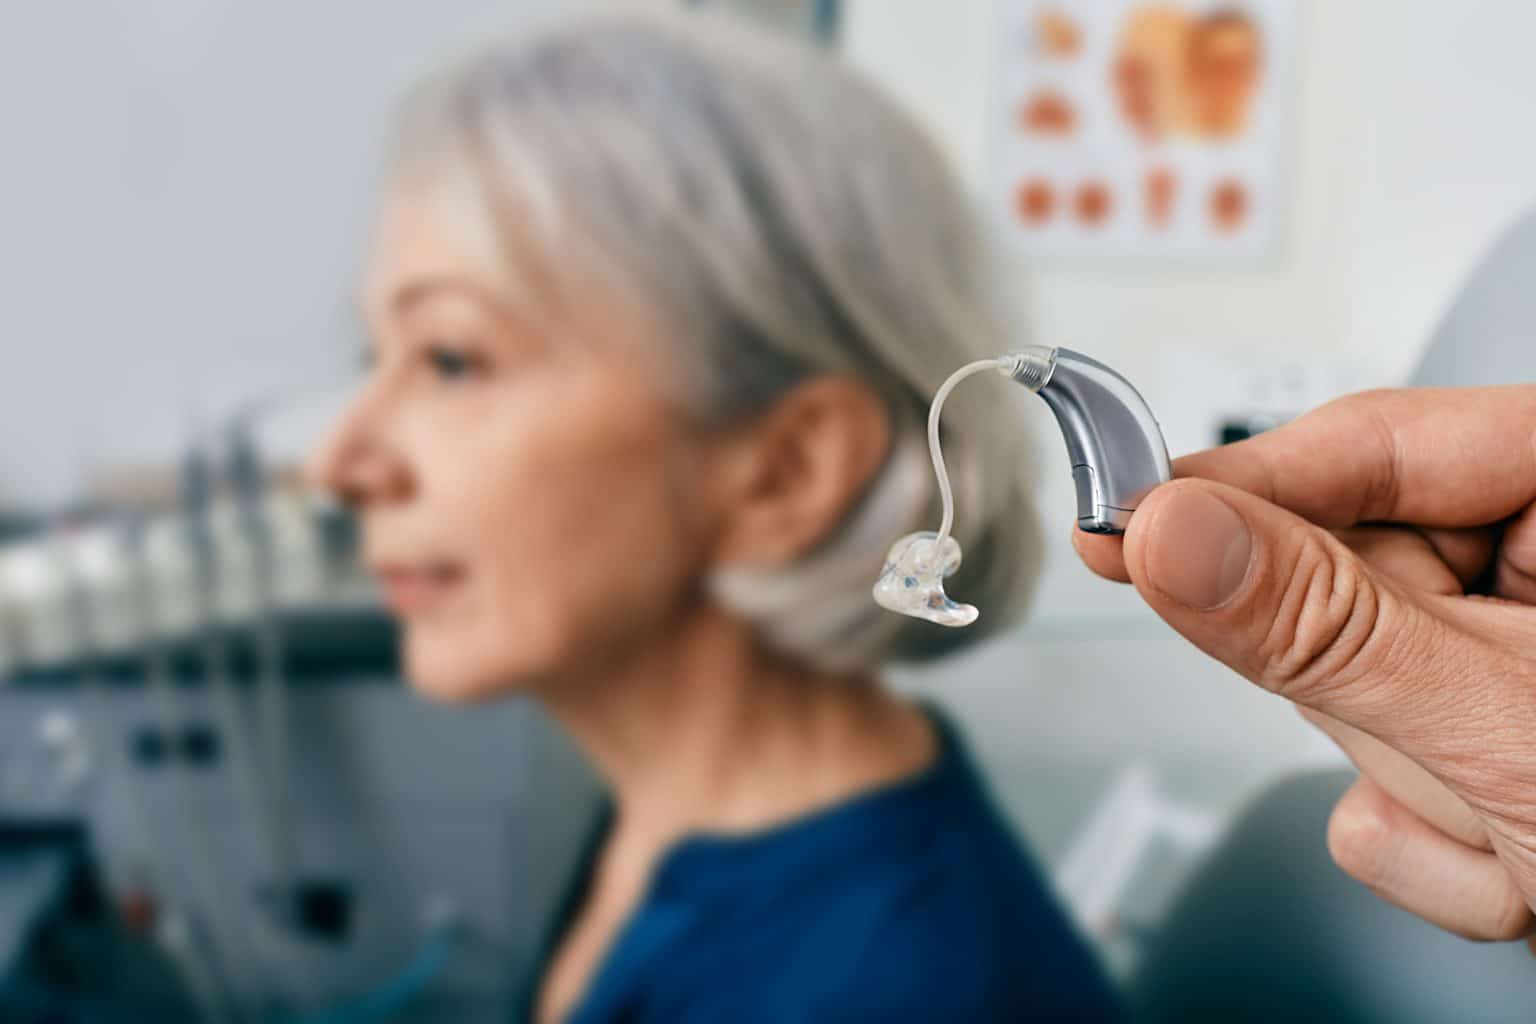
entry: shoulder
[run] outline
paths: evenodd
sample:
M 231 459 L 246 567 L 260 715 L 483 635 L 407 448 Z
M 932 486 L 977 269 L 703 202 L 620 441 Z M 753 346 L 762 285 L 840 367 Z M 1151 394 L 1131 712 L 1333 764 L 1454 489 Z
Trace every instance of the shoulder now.
M 1115 1018 L 1115 999 L 1092 953 L 1072 928 L 1043 883 L 1027 869 L 1011 876 L 991 874 L 991 865 L 977 863 L 980 874 L 971 877 L 942 855 L 894 885 L 879 912 L 866 918 L 868 927 L 850 940 L 844 954 L 846 967 L 856 984 L 839 988 L 838 998 L 849 1012 L 843 1019 L 859 1019 L 860 1014 L 895 1020 L 1003 1020 L 1048 1015 L 1050 1019 L 1106 1020 Z M 1019 867 L 1028 868 L 1020 853 Z
M 1053 1019 L 1098 1021 L 1116 1019 L 1116 1000 L 1090 949 L 1076 933 L 1042 877 L 1001 821 L 979 821 L 963 811 L 951 820 L 939 813 L 925 842 L 894 849 L 857 867 L 830 872 L 815 892 L 814 927 L 798 929 L 793 944 L 779 951 L 778 983 L 798 992 L 798 1003 L 811 1019 L 892 1021 Z
M 858 985 L 842 988 L 840 998 L 851 999 L 849 1020 L 878 1007 L 894 1020 L 949 1019 L 1115 1019 L 1116 999 L 1091 949 L 1076 931 L 1043 874 L 996 804 L 956 733 L 946 723 L 948 755 L 941 782 L 918 815 L 913 842 L 892 848 L 890 856 L 867 866 L 862 882 L 844 891 L 860 906 L 848 917 L 860 926 L 842 936 L 846 943 L 843 959 Z

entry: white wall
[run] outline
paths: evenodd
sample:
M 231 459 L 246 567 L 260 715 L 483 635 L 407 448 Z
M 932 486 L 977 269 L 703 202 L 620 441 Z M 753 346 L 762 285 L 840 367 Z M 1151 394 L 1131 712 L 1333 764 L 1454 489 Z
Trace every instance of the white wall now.
M 1529 42 L 1536 37 L 1536 5 L 1519 0 L 1463 0 L 1453 5 L 1414 0 L 1372 0 L 1360 59 L 1366 70 L 1355 179 L 1358 208 L 1351 273 L 1353 285 L 1345 344 L 1349 350 L 1388 360 L 1393 353 L 1413 352 L 1451 300 L 1474 259 L 1517 214 L 1536 202 L 1536 132 L 1531 129 L 1536 98 L 1536 65 Z

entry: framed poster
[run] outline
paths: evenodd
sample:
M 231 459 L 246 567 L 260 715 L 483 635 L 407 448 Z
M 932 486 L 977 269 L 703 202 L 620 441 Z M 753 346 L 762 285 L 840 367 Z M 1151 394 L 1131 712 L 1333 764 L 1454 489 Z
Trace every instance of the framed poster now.
M 1132 266 L 1223 266 L 1261 264 L 1276 251 L 1288 202 L 1286 175 L 1294 74 L 1295 0 L 998 0 L 988 201 L 1014 241 L 1031 254 L 1072 262 Z

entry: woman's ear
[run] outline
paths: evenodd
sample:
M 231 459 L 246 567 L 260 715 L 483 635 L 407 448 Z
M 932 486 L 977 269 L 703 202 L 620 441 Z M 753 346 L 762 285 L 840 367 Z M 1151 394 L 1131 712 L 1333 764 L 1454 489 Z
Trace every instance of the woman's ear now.
M 723 497 L 723 526 L 714 556 L 715 564 L 766 569 L 790 562 L 826 539 L 847 515 L 886 458 L 891 443 L 892 427 L 887 406 L 867 384 L 846 375 L 817 376 L 790 391 L 732 443 L 732 468 L 720 482 L 730 489 Z

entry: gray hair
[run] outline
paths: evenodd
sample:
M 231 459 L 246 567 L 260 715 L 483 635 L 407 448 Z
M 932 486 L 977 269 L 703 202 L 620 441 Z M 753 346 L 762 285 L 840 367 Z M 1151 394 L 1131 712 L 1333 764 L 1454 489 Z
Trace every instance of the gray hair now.
M 805 557 L 776 571 L 721 568 L 710 581 L 714 598 L 750 620 L 780 652 L 830 671 L 854 671 L 947 653 L 1013 620 L 1028 601 L 1039 558 L 1039 535 L 1025 433 L 1000 377 L 973 378 L 945 408 L 943 442 L 956 493 L 955 535 L 967 554 L 949 589 L 983 610 L 977 627 L 955 631 L 881 610 L 870 595 L 887 549 L 900 535 L 936 525 L 940 506 L 923 436 L 928 398 L 954 368 L 1006 349 L 984 244 L 970 203 L 931 139 L 875 85 L 821 52 L 712 18 L 629 16 L 580 20 L 484 50 L 422 84 L 406 107 L 394 173 L 457 197 L 461 224 L 495 249 L 513 279 L 574 288 L 577 267 L 656 310 L 680 372 L 677 400 L 704 423 L 725 425 L 758 414 L 800 381 L 819 373 L 851 373 L 875 389 L 890 410 L 894 440 L 890 455 L 842 525 Z M 561 254 L 558 263 L 519 252 L 508 241 L 511 220 Z

